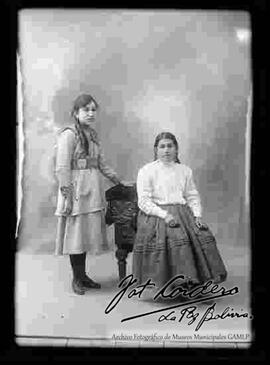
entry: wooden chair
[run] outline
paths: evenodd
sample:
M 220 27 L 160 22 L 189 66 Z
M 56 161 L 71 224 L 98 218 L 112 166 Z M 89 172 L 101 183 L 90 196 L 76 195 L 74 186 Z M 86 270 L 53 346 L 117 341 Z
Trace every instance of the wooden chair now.
M 105 196 L 108 203 L 106 214 L 106 224 L 109 225 L 114 224 L 115 230 L 115 243 L 117 247 L 116 253 L 116 257 L 118 261 L 119 275 L 119 279 L 122 280 L 126 275 L 126 260 L 128 253 L 132 251 L 136 233 L 138 208 L 137 201 L 136 184 L 132 184 L 128 186 L 118 185 L 107 190 Z

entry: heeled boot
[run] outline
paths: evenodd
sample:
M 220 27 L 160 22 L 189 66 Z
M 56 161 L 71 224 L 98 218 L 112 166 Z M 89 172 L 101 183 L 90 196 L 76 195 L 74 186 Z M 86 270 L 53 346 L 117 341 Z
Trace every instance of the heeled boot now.
M 81 263 L 82 259 L 81 254 L 71 254 L 70 257 L 70 261 L 73 273 L 72 288 L 74 292 L 75 293 L 79 295 L 84 295 L 86 290 L 86 288 L 83 283 L 84 271 Z
M 82 261 L 80 261 L 82 272 L 82 282 L 84 286 L 88 289 L 100 289 L 101 287 L 101 285 L 99 283 L 95 282 L 90 278 L 86 275 L 86 269 L 85 271 L 86 265 L 86 253 L 82 253 L 80 259 Z

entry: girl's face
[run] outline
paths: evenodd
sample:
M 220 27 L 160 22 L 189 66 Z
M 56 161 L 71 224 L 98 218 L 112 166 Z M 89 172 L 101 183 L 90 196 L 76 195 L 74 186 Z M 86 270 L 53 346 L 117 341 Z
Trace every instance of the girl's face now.
M 171 162 L 175 161 L 177 151 L 175 145 L 171 139 L 161 139 L 159 142 L 156 150 L 157 154 L 157 158 L 164 162 Z
M 90 103 L 86 105 L 83 107 L 79 108 L 75 115 L 79 120 L 82 126 L 91 126 L 95 121 L 97 112 L 97 108 L 94 102 L 90 102 Z

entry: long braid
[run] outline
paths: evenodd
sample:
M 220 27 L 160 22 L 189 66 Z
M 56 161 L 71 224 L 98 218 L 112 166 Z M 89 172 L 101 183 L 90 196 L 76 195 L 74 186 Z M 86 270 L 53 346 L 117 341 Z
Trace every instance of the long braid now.
M 83 148 L 86 155 L 88 155 L 89 151 L 89 145 L 87 137 L 86 138 L 85 134 L 82 129 L 79 121 L 76 117 L 75 120 L 75 128 L 77 132 L 80 143 Z

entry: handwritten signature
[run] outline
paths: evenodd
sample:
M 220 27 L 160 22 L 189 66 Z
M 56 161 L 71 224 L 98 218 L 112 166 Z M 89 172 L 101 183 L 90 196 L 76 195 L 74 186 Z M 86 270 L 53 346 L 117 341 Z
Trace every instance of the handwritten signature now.
M 177 275 L 169 281 L 157 292 L 153 298 L 153 300 L 157 300 L 158 298 L 169 299 L 174 299 L 180 295 L 189 299 L 190 301 L 143 313 L 122 319 L 121 322 L 123 322 L 163 312 L 171 311 L 167 314 L 163 314 L 158 318 L 158 322 L 169 321 L 176 321 L 181 322 L 184 318 L 189 319 L 188 325 L 192 324 L 199 319 L 199 313 L 196 305 L 194 304 L 203 302 L 228 296 L 232 296 L 238 294 L 239 290 L 237 286 L 230 289 L 226 289 L 222 286 L 215 284 L 210 280 L 205 284 L 196 286 L 196 287 L 190 290 L 180 285 L 171 289 L 171 284 L 175 284 L 177 280 L 186 278 L 182 275 Z M 105 309 L 105 314 L 109 314 L 120 302 L 125 295 L 129 298 L 136 297 L 141 298 L 141 295 L 148 289 L 155 287 L 155 283 L 149 278 L 145 283 L 132 288 L 137 281 L 132 274 L 125 277 L 117 286 L 122 289 L 116 294 Z M 203 323 L 212 320 L 231 318 L 249 318 L 253 318 L 246 312 L 242 313 L 234 312 L 234 309 L 229 307 L 225 308 L 221 314 L 216 314 L 215 311 L 216 303 L 212 303 L 206 310 L 200 319 L 194 331 L 198 330 L 202 327 Z M 175 308 L 186 307 L 177 314 Z
M 201 317 L 194 331 L 197 331 L 201 328 L 204 323 L 213 320 L 231 318 L 248 318 L 253 319 L 247 312 L 242 313 L 234 312 L 234 308 L 226 307 L 221 313 L 217 314 L 215 312 L 216 303 L 214 303 L 208 307 Z M 175 315 L 176 311 L 172 311 L 165 315 L 161 315 L 158 320 L 158 322 L 167 321 L 176 321 L 181 322 L 184 318 L 189 319 L 188 325 L 192 324 L 199 319 L 199 313 L 196 306 L 189 306 L 181 310 L 179 318 Z

